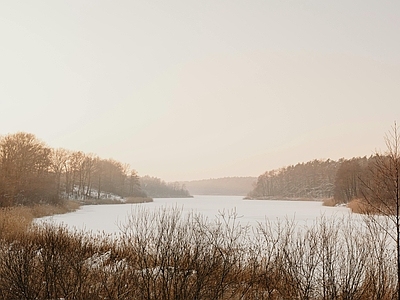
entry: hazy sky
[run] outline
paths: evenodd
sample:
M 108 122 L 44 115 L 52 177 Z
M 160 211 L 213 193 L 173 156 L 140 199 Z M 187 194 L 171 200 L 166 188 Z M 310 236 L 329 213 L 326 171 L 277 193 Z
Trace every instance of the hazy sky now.
M 157 176 L 167 181 L 239 176 L 258 176 L 265 171 L 310 160 L 370 155 L 376 150 L 385 149 L 383 137 L 395 121 L 400 122 L 400 1 L 337 1 L 287 1 L 283 0 L 247 1 L 132 1 L 77 0 L 73 1 L 5 0 L 0 3 L 0 135 L 22 131 L 32 133 L 51 147 L 82 151 L 128 163 L 142 175 Z

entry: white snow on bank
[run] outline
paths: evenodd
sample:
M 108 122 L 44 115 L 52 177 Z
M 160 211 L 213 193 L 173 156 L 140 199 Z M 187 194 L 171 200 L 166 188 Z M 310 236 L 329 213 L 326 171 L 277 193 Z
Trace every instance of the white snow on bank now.
M 71 194 L 68 194 L 64 192 L 61 195 L 63 199 L 75 200 L 84 201 L 87 199 L 92 199 L 96 200 L 96 199 L 117 201 L 124 202 L 125 202 L 125 199 L 121 196 L 106 192 L 101 191 L 100 194 L 97 189 L 90 189 L 89 190 L 87 186 L 81 189 L 77 186 L 74 186 L 73 190 Z

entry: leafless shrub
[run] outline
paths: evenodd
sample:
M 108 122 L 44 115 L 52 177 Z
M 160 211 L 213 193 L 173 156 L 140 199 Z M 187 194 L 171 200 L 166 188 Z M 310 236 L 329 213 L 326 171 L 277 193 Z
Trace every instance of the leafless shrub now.
M 127 223 L 121 227 L 121 234 L 118 239 L 110 236 L 68 230 L 64 227 L 49 225 L 32 226 L 26 231 L 19 231 L 10 238 L 3 234 L 0 238 L 0 299 L 207 299 L 392 299 L 396 294 L 396 272 L 395 245 L 389 235 L 390 228 L 383 230 L 374 222 L 357 218 L 330 219 L 322 217 L 311 226 L 300 227 L 292 221 L 265 222 L 252 231 L 239 223 L 239 218 L 234 211 L 221 213 L 216 219 L 211 221 L 198 214 L 193 213 L 185 215 L 180 209 L 164 209 L 154 212 L 147 211 L 142 207 L 137 207 L 131 214 Z M 394 226 L 382 217 L 381 226 Z
M 134 213 L 122 230 L 124 234 L 122 239 L 136 255 L 134 267 L 138 278 L 138 283 L 143 295 L 137 295 L 138 299 L 221 299 L 232 296 L 240 292 L 239 284 L 235 285 L 241 277 L 237 275 L 242 271 L 241 266 L 243 258 L 243 249 L 240 239 L 246 236 L 243 232 L 244 228 L 239 225 L 233 213 L 228 215 L 222 214 L 212 225 L 199 215 L 191 214 L 185 217 L 179 209 L 165 209 L 154 213 L 148 213 L 142 210 Z

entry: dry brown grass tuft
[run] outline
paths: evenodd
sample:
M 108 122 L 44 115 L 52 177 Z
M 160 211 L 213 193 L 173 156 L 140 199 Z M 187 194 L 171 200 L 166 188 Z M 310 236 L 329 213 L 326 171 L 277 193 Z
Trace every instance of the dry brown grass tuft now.
M 323 199 L 323 206 L 333 207 L 337 204 L 335 200 L 332 198 L 326 198 L 328 199 Z
M 77 210 L 80 206 L 79 202 L 73 201 L 64 201 L 62 204 L 58 205 L 35 205 L 29 208 L 34 218 L 38 218 L 57 214 L 62 214 L 70 212 Z
M 64 202 L 64 205 L 67 210 L 68 208 L 68 212 L 71 212 L 76 210 L 80 208 L 80 206 L 81 206 L 79 202 L 75 201 L 68 200 Z
M 375 209 L 363 199 L 355 199 L 353 200 L 347 204 L 347 207 L 350 208 L 353 213 L 364 214 L 376 214 L 379 212 Z
M 46 216 L 57 214 L 61 214 L 73 211 L 79 208 L 79 203 L 72 201 L 66 201 L 59 205 L 45 205 L 23 206 L 14 207 L 0 208 L 0 238 L 6 236 L 14 236 L 21 233 L 25 232 L 34 219 Z
M 3 237 L 14 236 L 21 233 L 25 232 L 28 227 L 31 223 L 34 217 L 31 211 L 28 207 L 11 207 L 7 208 L 0 208 L 0 238 Z

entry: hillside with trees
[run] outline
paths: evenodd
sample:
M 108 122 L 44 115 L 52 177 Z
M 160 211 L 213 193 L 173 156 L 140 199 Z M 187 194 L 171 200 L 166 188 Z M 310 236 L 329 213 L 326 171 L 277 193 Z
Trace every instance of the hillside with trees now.
M 257 177 L 225 177 L 223 178 L 209 179 L 189 181 L 182 182 L 188 190 L 192 195 L 230 195 L 245 196 L 254 186 L 257 180 Z
M 382 167 L 389 168 L 388 156 L 376 154 L 369 157 L 354 157 L 350 159 L 329 160 L 315 160 L 290 166 L 275 170 L 268 171 L 258 177 L 255 187 L 248 193 L 247 198 L 252 199 L 332 199 L 334 204 L 346 204 L 356 199 L 369 199 L 370 205 L 388 198 L 388 195 L 384 195 L 386 188 L 381 188 L 376 181 L 382 171 Z M 373 190 L 374 196 L 371 195 Z
M 39 204 L 57 204 L 63 199 L 74 199 L 78 200 L 111 198 L 116 196 L 123 197 L 147 197 L 140 185 L 139 177 L 136 172 L 127 165 L 112 159 L 102 159 L 93 154 L 86 154 L 80 151 L 71 151 L 64 149 L 52 149 L 32 134 L 19 132 L 1 137 L 0 142 L 0 206 L 9 206 Z
M 326 160 L 315 160 L 305 163 L 300 163 L 275 170 L 268 171 L 258 177 L 255 187 L 248 195 L 249 198 L 258 199 L 284 199 L 288 198 L 295 199 L 320 199 L 333 197 L 335 180 L 337 171 L 342 161 L 336 161 L 328 159 Z

